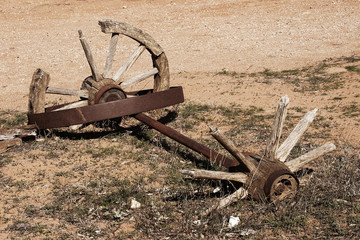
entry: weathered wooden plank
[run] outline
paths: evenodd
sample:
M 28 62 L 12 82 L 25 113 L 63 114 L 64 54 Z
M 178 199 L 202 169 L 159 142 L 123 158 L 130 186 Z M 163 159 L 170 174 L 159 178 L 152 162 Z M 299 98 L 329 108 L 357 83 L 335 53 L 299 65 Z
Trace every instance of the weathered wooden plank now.
M 0 129 L 0 141 L 8 140 L 20 137 L 20 138 L 25 137 L 37 136 L 36 135 L 36 126 L 34 125 L 27 125 L 22 127 L 16 128 L 4 129 Z
M 107 33 L 117 33 L 128 36 L 129 37 L 146 46 L 146 47 L 150 52 L 156 56 L 158 56 L 162 53 L 164 52 L 160 45 L 156 43 L 154 39 L 148 34 L 140 29 L 136 28 L 129 24 L 121 22 L 119 22 L 111 20 L 102 20 L 98 22 L 101 27 L 102 32 Z
M 292 160 L 285 163 L 285 165 L 287 165 L 292 172 L 294 172 L 298 171 L 310 162 L 323 155 L 336 149 L 336 147 L 333 143 L 329 142 L 325 144 L 301 156 L 297 158 Z
M 130 79 L 125 81 L 120 84 L 121 88 L 125 89 L 134 85 L 150 77 L 155 75 L 158 71 L 156 68 L 153 68 L 153 69 L 146 72 L 138 75 Z
M 216 204 L 211 207 L 205 211 L 200 214 L 203 216 L 205 216 L 214 211 L 222 209 L 239 200 L 246 198 L 248 195 L 248 191 L 245 189 L 241 187 L 232 194 L 222 199 Z
M 275 156 L 276 159 L 278 159 L 282 162 L 284 162 L 289 154 L 300 138 L 307 129 L 314 119 L 319 108 L 315 108 L 315 109 L 311 111 L 306 114 L 305 115 L 293 130 L 288 137 L 277 150 Z
M 271 134 L 266 147 L 265 156 L 270 159 L 274 159 L 275 157 L 276 150 L 278 149 L 279 143 L 281 136 L 284 122 L 287 114 L 287 110 L 289 103 L 289 99 L 287 95 L 286 95 L 281 98 L 281 99 L 279 103 L 273 125 L 272 130 L 272 134 Z
M 190 170 L 185 169 L 181 171 L 181 173 L 192 177 L 192 178 L 199 179 L 207 179 L 222 180 L 235 181 L 243 183 L 246 183 L 248 180 L 248 176 L 244 173 L 239 172 L 233 173 L 229 172 L 213 171 L 194 169 Z
M 65 106 L 54 110 L 55 111 L 59 111 L 69 109 L 80 107 L 83 107 L 88 105 L 88 100 L 83 100 L 76 102 L 66 105 Z
M 81 30 L 78 30 L 79 35 L 79 39 L 83 48 L 85 55 L 90 67 L 92 74 L 93 77 L 95 81 L 100 81 L 102 78 L 95 63 L 90 47 L 85 38 Z
M 119 82 L 119 80 L 122 80 L 123 75 L 130 69 L 143 52 L 145 50 L 145 46 L 144 45 L 140 45 L 132 54 L 129 58 L 124 64 L 124 65 L 120 67 L 120 68 L 114 75 L 112 79 L 116 82 Z
M 89 95 L 87 90 L 77 90 L 69 89 L 59 88 L 51 87 L 47 87 L 46 92 L 46 93 L 51 94 L 69 95 L 70 96 L 77 96 L 85 98 L 88 98 Z
M 50 79 L 50 75 L 45 71 L 39 68 L 34 72 L 30 86 L 29 96 L 28 113 L 33 114 L 37 113 L 41 113 L 45 111 L 44 107 L 45 105 L 45 91 L 49 83 Z
M 247 157 L 240 152 L 232 141 L 228 139 L 225 135 L 222 134 L 221 131 L 211 126 L 209 126 L 210 130 L 210 134 L 222 145 L 225 149 L 239 161 L 243 163 L 248 169 L 251 173 L 255 172 L 255 171 L 257 167 L 256 163 L 250 158 Z
M 109 50 L 105 65 L 104 70 L 104 77 L 107 78 L 111 78 L 111 74 L 112 66 L 116 50 L 117 42 L 118 42 L 119 34 L 117 33 L 113 33 L 110 41 Z

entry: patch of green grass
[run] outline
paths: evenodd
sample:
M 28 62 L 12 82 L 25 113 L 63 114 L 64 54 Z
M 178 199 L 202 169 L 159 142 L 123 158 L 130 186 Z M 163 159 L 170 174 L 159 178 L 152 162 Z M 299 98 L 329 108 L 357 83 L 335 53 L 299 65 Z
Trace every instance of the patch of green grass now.
M 30 187 L 28 183 L 24 180 L 17 180 L 19 181 L 15 181 L 14 180 L 13 185 L 16 187 L 18 192 L 23 191 L 21 190 L 28 189 Z
M 360 73 L 360 69 L 359 66 L 355 65 L 348 65 L 350 66 L 346 66 L 345 69 L 351 72 L 353 72 Z
M 244 76 L 245 76 L 245 74 L 236 72 L 237 71 L 229 71 L 228 69 L 224 68 L 222 70 L 216 73 L 216 75 L 219 75 L 230 76 L 234 78 L 240 78 Z
M 294 91 L 299 92 L 323 91 L 327 91 L 342 88 L 344 84 L 344 80 L 341 78 L 340 74 L 330 74 L 326 73 L 326 69 L 333 66 L 333 64 L 326 61 L 318 65 L 305 67 L 301 69 L 295 69 L 279 71 L 273 71 L 269 69 L 265 69 L 264 71 L 258 73 L 254 73 L 251 77 L 261 76 L 265 77 L 265 80 L 261 79 L 260 78 L 261 82 L 266 83 L 271 82 L 271 79 L 274 79 L 278 81 L 284 81 L 289 84 L 295 85 Z
M 268 77 L 277 77 L 282 76 L 282 72 L 272 71 L 270 69 L 266 69 L 262 72 L 259 73 Z
M 205 113 L 205 114 L 212 110 L 211 106 L 206 104 L 186 104 L 182 110 L 181 108 L 181 113 L 182 117 L 187 118 L 191 116 L 191 117 L 196 119 L 200 118 L 198 116 Z
M 293 108 L 296 112 L 300 113 L 304 113 L 305 112 L 305 108 L 303 107 L 293 107 L 292 110 Z
M 52 233 L 49 231 L 47 225 L 41 224 L 32 224 L 27 221 L 19 220 L 17 221 L 15 221 L 12 225 L 7 228 L 7 230 L 18 232 L 21 235 L 25 235 L 25 236 L 30 234 L 39 235 L 44 235 Z
M 295 233 L 301 231 L 306 227 L 307 221 L 307 216 L 303 215 L 296 215 L 292 216 L 286 215 L 283 215 L 279 216 L 270 216 L 265 219 L 265 222 L 270 225 L 268 226 L 276 231 L 280 230 L 288 230 Z
M 349 117 L 356 117 L 360 116 L 360 109 L 357 103 L 355 102 L 353 102 L 348 105 L 342 107 L 342 111 L 344 116 Z
M 327 91 L 341 88 L 344 84 L 344 81 L 339 78 L 337 74 L 335 74 L 328 76 L 324 75 L 324 76 L 312 74 L 309 74 L 304 80 L 305 83 L 300 89 L 301 92 L 310 91 Z
M 13 156 L 5 155 L 0 155 L 0 168 L 6 166 L 6 165 L 11 163 L 13 160 Z
M 64 177 L 69 178 L 74 176 L 72 172 L 68 171 L 58 171 L 60 172 L 56 172 L 55 175 L 55 176 L 60 177 Z
M 23 125 L 26 124 L 27 118 L 27 116 L 25 112 L 20 112 L 8 110 L 3 110 L 1 111 L 0 112 L 0 128 L 6 128 Z
M 96 159 L 100 158 L 104 158 L 108 156 L 116 155 L 120 154 L 120 151 L 114 146 L 110 146 L 112 147 L 94 148 L 90 148 L 86 149 L 86 153 L 91 154 L 92 157 Z
M 46 159 L 54 159 L 59 158 L 59 154 L 54 151 L 55 150 L 50 150 L 45 156 Z

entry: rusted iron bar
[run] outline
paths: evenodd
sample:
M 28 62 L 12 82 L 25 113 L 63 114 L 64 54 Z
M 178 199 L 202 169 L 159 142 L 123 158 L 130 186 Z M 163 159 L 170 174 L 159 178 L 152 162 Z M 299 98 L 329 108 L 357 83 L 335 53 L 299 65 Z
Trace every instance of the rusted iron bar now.
M 155 129 L 161 133 L 182 144 L 197 152 L 206 156 L 209 160 L 214 162 L 220 165 L 228 168 L 238 166 L 239 164 L 238 160 L 228 158 L 225 156 L 187 137 L 175 130 L 151 118 L 143 113 L 137 113 L 139 114 L 133 115 L 133 117 L 145 124 Z
M 184 99 L 182 87 L 173 87 L 168 90 L 159 92 L 150 92 L 136 97 L 117 100 L 104 103 L 69 109 L 58 111 L 53 111 L 65 105 L 56 106 L 46 109 L 45 113 L 33 114 L 28 114 L 28 124 L 35 124 L 40 129 L 46 129 L 64 127 L 74 125 L 94 122 L 126 116 L 174 105 L 183 102 Z

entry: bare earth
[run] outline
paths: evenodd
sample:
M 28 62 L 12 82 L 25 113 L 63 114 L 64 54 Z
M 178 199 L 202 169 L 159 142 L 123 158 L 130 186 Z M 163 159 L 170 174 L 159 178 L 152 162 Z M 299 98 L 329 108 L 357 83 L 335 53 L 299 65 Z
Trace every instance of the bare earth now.
M 327 58 L 349 57 L 359 55 L 360 49 L 359 28 L 360 2 L 356 0 L 348 1 L 196 1 L 92 1 L 88 0 L 76 1 L 57 0 L 53 1 L 16 1 L 4 0 L 0 7 L 0 22 L 2 29 L 0 44 L 0 74 L 2 94 L 0 105 L 0 109 L 16 109 L 25 112 L 27 108 L 28 90 L 33 71 L 39 67 L 49 72 L 52 78 L 50 86 L 78 89 L 82 81 L 90 72 L 78 40 L 77 30 L 82 29 L 89 41 L 99 66 L 103 66 L 107 51 L 109 37 L 101 32 L 97 23 L 99 19 L 112 19 L 129 23 L 149 33 L 163 48 L 168 56 L 173 85 L 184 85 L 186 99 L 204 103 L 221 104 L 237 103 L 243 105 L 256 105 L 273 111 L 272 107 L 282 95 L 289 94 L 293 106 L 300 106 L 309 109 L 315 107 L 324 108 L 335 95 L 310 97 L 289 92 L 288 87 L 274 83 L 270 86 L 262 84 L 244 83 L 238 91 L 230 96 L 225 93 L 233 88 L 233 83 L 219 80 L 212 88 L 210 83 L 215 81 L 212 77 L 202 73 L 215 73 L 225 69 L 238 72 L 256 72 L 268 69 L 275 71 L 301 68 L 313 65 Z M 352 98 L 359 92 L 350 85 L 333 94 L 346 98 L 336 104 L 340 105 L 355 101 L 359 104 L 359 98 Z M 349 139 L 354 132 L 353 126 L 342 119 L 344 130 L 337 137 Z M 120 46 L 119 51 L 132 50 L 135 46 Z M 129 55 L 120 53 L 119 63 Z M 139 71 L 147 68 L 139 64 Z M 345 69 L 334 69 L 340 72 Z M 185 76 L 196 74 L 190 78 Z
M 331 139 L 325 140 L 360 145 L 359 115 L 349 118 L 342 116 L 344 107 L 352 105 L 360 107 L 360 75 L 349 71 L 344 67 L 356 65 L 359 69 L 359 62 L 352 63 L 344 59 L 360 56 L 360 0 L 334 1 L 324 0 L 250 1 L 228 0 L 219 1 L 209 0 L 168 0 L 127 0 L 123 1 L 113 0 L 100 1 L 96 0 L 2 0 L 0 7 L 0 86 L 2 90 L 0 110 L 9 109 L 23 111 L 27 111 L 28 91 L 32 75 L 36 68 L 42 68 L 51 74 L 50 86 L 75 89 L 79 88 L 84 78 L 91 74 L 78 39 L 78 29 L 82 29 L 89 42 L 99 68 L 103 67 L 107 53 L 109 37 L 100 31 L 97 20 L 110 19 L 128 23 L 147 32 L 162 46 L 169 59 L 172 85 L 180 85 L 184 87 L 186 101 L 214 105 L 224 105 L 229 106 L 234 103 L 245 107 L 254 106 L 263 108 L 266 112 L 273 113 L 280 96 L 289 95 L 291 107 L 300 107 L 308 111 L 318 106 L 320 115 L 331 120 Z M 250 74 L 266 71 L 276 72 L 303 68 L 320 64 L 325 60 L 331 65 L 325 69 L 327 74 L 340 74 L 344 85 L 340 88 L 327 91 L 322 89 L 315 92 L 294 91 L 294 86 L 273 78 L 269 84 L 264 76 L 255 78 Z M 122 64 L 136 46 L 133 42 L 124 39 L 119 41 L 118 53 L 114 70 Z M 134 74 L 149 70 L 149 59 L 143 59 L 134 68 Z M 239 80 L 226 75 L 219 75 L 218 72 L 236 72 L 245 76 Z M 49 95 L 49 104 L 68 100 Z M 141 87 L 151 88 L 151 81 Z

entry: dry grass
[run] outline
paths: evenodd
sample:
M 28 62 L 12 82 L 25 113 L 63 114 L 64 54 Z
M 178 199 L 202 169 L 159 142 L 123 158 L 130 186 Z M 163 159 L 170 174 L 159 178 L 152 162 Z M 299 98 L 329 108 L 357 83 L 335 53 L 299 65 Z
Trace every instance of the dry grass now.
M 0 155 L 0 187 L 1 193 L 0 234 L 10 239 L 204 239 L 307 239 L 357 239 L 360 231 L 360 148 L 348 144 L 336 143 L 338 150 L 320 159 L 304 171 L 297 173 L 304 180 L 294 203 L 275 206 L 269 203 L 255 202 L 250 199 L 240 201 L 223 210 L 204 217 L 199 214 L 232 190 L 228 182 L 185 179 L 179 172 L 182 168 L 222 169 L 208 162 L 205 158 L 131 119 L 125 119 L 119 131 L 101 130 L 90 126 L 78 132 L 58 130 L 37 141 L 31 141 Z M 177 107 L 177 113 L 169 112 L 168 117 L 162 119 L 170 126 L 219 151 L 224 152 L 220 146 L 209 136 L 206 123 L 218 126 L 239 146 L 258 153 L 263 151 L 269 134 L 273 116 L 265 113 L 264 109 L 255 106 L 244 108 L 239 105 L 225 106 L 212 106 L 189 102 Z M 332 141 L 328 119 L 320 114 L 313 124 L 314 130 L 305 135 L 292 153 L 293 158 L 317 147 L 313 142 Z M 2 111 L 1 120 L 2 127 L 24 123 L 23 114 Z M 305 110 L 298 107 L 290 110 L 284 133 L 286 137 Z M 359 105 L 355 104 L 342 107 L 346 117 L 356 118 Z M 230 216 L 239 216 L 240 224 L 232 229 L 227 226 Z M 129 209 L 129 203 L 133 199 L 141 203 L 141 209 Z M 271 73 L 267 72 L 257 74 L 279 77 L 286 73 Z M 306 89 L 313 83 L 304 82 L 304 87 L 300 84 L 296 89 Z M 285 74 L 305 74 L 305 70 L 294 71 Z M 352 67 L 349 71 L 356 73 L 356 68 Z M 229 72 L 237 78 L 242 75 Z M 221 190 L 214 193 L 217 188 Z

